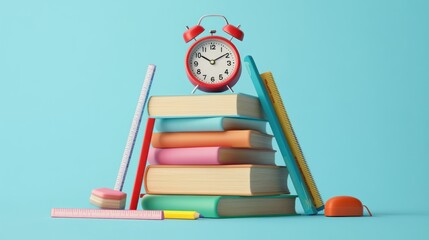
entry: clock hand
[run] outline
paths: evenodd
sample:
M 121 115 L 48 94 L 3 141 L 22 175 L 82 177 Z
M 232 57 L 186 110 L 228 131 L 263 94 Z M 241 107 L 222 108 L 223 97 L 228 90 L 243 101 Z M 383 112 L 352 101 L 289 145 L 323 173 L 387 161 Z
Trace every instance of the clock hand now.
M 200 56 L 210 62 L 211 60 L 202 55 Z
M 211 65 L 214 65 L 215 64 L 215 60 L 211 60 L 202 55 L 201 56 L 201 57 L 210 62 Z
M 229 54 L 230 53 L 226 53 L 221 56 L 213 60 L 214 61 L 215 61 Z

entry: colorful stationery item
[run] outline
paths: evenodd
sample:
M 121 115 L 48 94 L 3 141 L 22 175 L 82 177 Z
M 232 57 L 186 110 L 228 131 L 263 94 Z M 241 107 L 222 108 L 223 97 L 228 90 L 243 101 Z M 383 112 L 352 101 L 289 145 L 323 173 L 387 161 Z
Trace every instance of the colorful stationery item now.
M 324 215 L 328 217 L 358 217 L 363 216 L 363 208 L 365 207 L 367 210 L 369 215 L 372 216 L 372 214 L 367 206 L 363 205 L 361 201 L 358 199 L 354 197 L 348 196 L 337 196 L 331 198 L 327 201 L 325 206 Z
M 194 211 L 170 211 L 164 210 L 164 215 L 165 219 L 177 219 L 190 220 L 194 220 L 199 218 L 202 217 L 198 212 Z
M 324 205 L 319 192 L 316 186 L 301 150 L 293 130 L 274 80 L 270 73 L 260 75 L 252 56 L 246 56 L 244 60 L 251 78 L 253 82 L 261 103 L 264 112 L 270 124 L 284 160 L 304 210 L 305 214 L 315 214 L 324 208 Z
M 130 210 L 136 210 L 137 208 L 138 203 L 140 194 L 147 161 L 150 145 L 151 140 L 155 122 L 155 118 L 148 118 L 144 137 L 140 156 L 135 179 L 130 206 Z
M 123 209 L 125 208 L 126 200 L 126 193 L 120 191 L 116 191 L 112 189 L 106 188 L 99 188 L 93 190 L 91 195 L 90 198 L 90 203 L 101 208 L 106 209 Z
M 53 208 L 51 211 L 51 218 L 87 218 L 110 219 L 123 219 L 146 220 L 164 220 L 164 215 L 163 211 L 159 210 L 118 210 L 96 209 L 88 209 L 66 208 Z
M 114 189 L 102 188 L 94 189 L 91 194 L 90 199 L 90 203 L 101 208 L 125 209 L 126 194 L 122 192 L 123 184 L 124 184 L 128 168 L 135 142 L 138 132 L 141 120 L 142 115 L 148 96 L 152 82 L 156 67 L 155 65 L 149 65 L 147 71 L 145 79 L 143 83 L 141 91 L 135 112 L 128 137 L 127 141 L 118 173 Z
M 202 217 L 198 212 L 192 211 L 174 211 L 152 210 L 119 210 L 97 209 L 89 209 L 67 208 L 52 208 L 51 211 L 51 218 L 82 218 L 105 219 L 118 219 L 141 220 L 154 220 L 173 219 L 194 220 Z

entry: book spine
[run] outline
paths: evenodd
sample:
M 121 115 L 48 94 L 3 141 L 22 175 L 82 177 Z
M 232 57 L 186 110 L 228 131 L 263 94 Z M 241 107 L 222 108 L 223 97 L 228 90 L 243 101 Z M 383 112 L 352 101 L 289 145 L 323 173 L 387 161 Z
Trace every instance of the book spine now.
M 172 96 L 152 96 L 148 102 L 148 113 L 150 117 L 157 118 L 184 117 L 221 117 L 225 116 L 232 117 L 239 117 L 255 119 L 264 119 L 258 98 L 249 95 L 241 94 L 207 94 L 203 95 L 194 95 Z M 239 105 L 237 102 L 238 97 L 241 100 Z
M 220 164 L 219 159 L 219 147 L 198 147 L 194 148 L 167 148 L 163 149 L 157 148 L 151 148 L 149 153 L 148 160 L 150 164 L 155 165 L 176 165 L 174 164 L 183 165 L 199 164 L 206 165 L 213 165 Z
M 197 147 L 212 147 L 216 146 L 223 147 L 251 148 L 250 139 L 250 131 L 226 131 L 224 132 L 200 132 L 192 133 L 194 132 L 178 133 L 155 133 L 152 138 L 152 146 L 156 148 L 174 148 Z
M 142 205 L 143 209 L 148 210 L 163 210 L 190 211 L 196 211 L 206 218 L 219 218 L 218 211 L 217 212 L 218 203 L 221 198 L 220 196 L 196 196 L 188 195 L 190 196 L 183 195 L 179 196 L 175 195 L 145 195 L 142 200 Z
M 215 131 L 224 131 L 222 123 L 222 118 L 214 117 L 209 118 L 172 118 L 168 119 L 162 118 L 157 121 L 156 125 L 156 129 L 160 132 L 192 132 Z
M 289 193 L 287 185 L 287 179 L 288 173 L 286 167 L 278 167 L 266 165 L 236 164 L 232 165 L 157 165 L 150 165 L 146 168 L 146 172 L 144 178 L 145 191 L 149 194 L 161 195 L 166 194 L 175 195 L 202 195 L 245 196 L 256 196 L 286 194 Z M 262 188 L 262 184 L 267 187 Z

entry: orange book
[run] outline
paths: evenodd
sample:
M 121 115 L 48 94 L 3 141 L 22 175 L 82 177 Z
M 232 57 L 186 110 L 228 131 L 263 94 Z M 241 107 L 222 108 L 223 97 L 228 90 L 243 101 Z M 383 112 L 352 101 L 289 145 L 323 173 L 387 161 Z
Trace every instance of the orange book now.
M 171 133 L 167 132 L 158 133 L 154 133 L 152 137 L 152 146 L 156 148 L 174 148 L 197 147 L 221 147 L 244 148 L 249 148 L 272 149 L 272 136 L 258 132 L 249 130 L 230 130 L 232 131 L 214 132 L 175 132 Z

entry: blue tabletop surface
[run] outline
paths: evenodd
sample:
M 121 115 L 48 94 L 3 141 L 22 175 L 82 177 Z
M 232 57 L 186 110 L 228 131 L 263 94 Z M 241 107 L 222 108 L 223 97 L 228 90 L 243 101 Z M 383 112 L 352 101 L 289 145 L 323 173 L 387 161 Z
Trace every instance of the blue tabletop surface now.
M 429 127 L 429 27 L 429 1 L 333 1 L 225 1 L 58 1 L 0 1 L 0 158 L 1 162 L 0 239 L 111 239 L 118 237 L 127 239 L 270 239 L 428 239 L 429 207 L 428 169 Z M 245 36 L 243 41 L 233 40 L 242 56 L 253 55 L 260 72 L 271 71 L 275 78 L 302 149 L 324 200 L 340 195 L 356 196 L 373 211 L 374 217 L 348 218 L 327 218 L 322 215 L 306 216 L 256 218 L 147 221 L 50 219 L 50 208 L 90 208 L 89 197 L 92 188 L 113 187 L 144 76 L 148 64 L 158 65 L 150 95 L 172 95 L 189 94 L 193 87 L 187 79 L 184 66 L 185 53 L 190 45 L 184 42 L 182 36 L 185 26 L 194 26 L 202 15 L 212 13 L 224 14 L 232 25 L 240 24 Z M 142 138 L 141 130 L 123 190 L 131 194 Z M 236 92 L 257 95 L 247 72 L 243 69 L 240 80 L 233 88 Z M 203 22 L 205 37 L 212 28 L 222 35 L 223 19 L 208 19 Z M 278 153 L 276 160 L 279 164 L 283 162 Z M 298 202 L 297 211 L 303 212 Z

